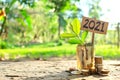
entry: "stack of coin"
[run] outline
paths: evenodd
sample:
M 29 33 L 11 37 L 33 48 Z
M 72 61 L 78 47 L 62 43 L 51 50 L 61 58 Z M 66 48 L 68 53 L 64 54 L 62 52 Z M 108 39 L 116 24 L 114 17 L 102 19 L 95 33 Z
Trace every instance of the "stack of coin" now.
M 75 70 L 77 71 L 71 71 L 71 74 L 76 75 L 80 75 L 81 73 L 82 72 Z
M 100 75 L 107 76 L 110 71 L 107 69 L 102 69 Z
M 97 64 L 96 66 L 96 70 L 98 74 L 100 74 L 102 69 L 103 69 L 103 65 L 101 64 Z
M 89 70 L 87 69 L 82 69 L 81 71 L 84 76 L 88 76 L 89 74 Z
M 99 75 L 100 74 L 102 69 L 103 69 L 103 57 L 101 56 L 95 56 L 95 65 L 96 71 Z
M 89 70 L 90 74 L 95 74 L 96 72 L 96 71 L 95 67 L 91 67 Z

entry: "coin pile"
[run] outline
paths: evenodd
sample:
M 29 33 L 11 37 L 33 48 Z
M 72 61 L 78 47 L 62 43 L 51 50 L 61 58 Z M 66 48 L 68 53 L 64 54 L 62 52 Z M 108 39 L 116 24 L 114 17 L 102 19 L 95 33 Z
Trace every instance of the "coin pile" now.
M 109 71 L 108 69 L 103 69 L 103 57 L 101 56 L 95 56 L 95 64 L 96 72 L 100 75 L 108 75 Z
M 82 75 L 87 76 L 89 75 L 89 70 L 87 69 L 83 69 L 81 70 L 82 74 Z

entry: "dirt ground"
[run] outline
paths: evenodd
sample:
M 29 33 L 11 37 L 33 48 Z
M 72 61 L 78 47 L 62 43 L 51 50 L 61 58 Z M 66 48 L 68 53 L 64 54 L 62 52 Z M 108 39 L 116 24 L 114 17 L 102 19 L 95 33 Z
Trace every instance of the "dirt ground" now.
M 120 80 L 120 61 L 116 60 L 105 60 L 104 63 L 104 67 L 110 70 L 110 72 L 108 76 L 104 76 L 92 75 L 88 76 L 76 75 L 71 75 L 67 72 L 65 71 L 72 67 L 76 68 L 76 60 L 58 60 L 60 61 L 53 60 L 47 61 L 35 60 L 31 60 L 29 61 L 21 61 L 15 62 L 5 61 L 1 61 L 0 64 L 0 80 Z

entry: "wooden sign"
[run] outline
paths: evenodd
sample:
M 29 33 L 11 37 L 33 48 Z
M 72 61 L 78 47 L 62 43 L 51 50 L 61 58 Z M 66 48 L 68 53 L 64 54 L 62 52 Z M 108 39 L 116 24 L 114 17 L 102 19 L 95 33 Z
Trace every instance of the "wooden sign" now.
M 82 20 L 81 30 L 87 30 L 91 32 L 103 34 L 106 34 L 108 26 L 108 22 L 97 20 L 93 18 L 91 18 L 83 17 Z

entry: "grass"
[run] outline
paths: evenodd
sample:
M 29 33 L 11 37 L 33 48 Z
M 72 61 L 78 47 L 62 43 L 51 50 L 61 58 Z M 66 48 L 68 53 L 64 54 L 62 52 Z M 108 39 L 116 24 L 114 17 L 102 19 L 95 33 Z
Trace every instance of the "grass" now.
M 21 57 L 34 58 L 40 58 L 38 57 L 44 58 L 55 57 L 59 57 L 68 56 L 75 55 L 75 50 L 76 46 L 75 45 L 71 45 L 67 44 L 69 45 L 59 46 L 52 46 L 54 47 L 40 45 L 32 46 L 26 48 L 22 48 L 8 49 L 1 49 L 0 51 L 0 55 L 1 53 L 3 57 L 3 53 L 5 57 L 7 55 L 9 59 L 13 59 L 17 57 Z
M 120 59 L 120 48 L 119 50 L 116 46 L 106 45 L 100 45 L 102 46 L 98 45 L 100 46 L 96 46 L 95 51 L 96 55 L 101 56 L 103 56 L 104 59 Z
M 5 57 L 7 59 L 14 59 L 22 57 L 32 58 L 36 58 L 35 59 L 42 57 L 41 58 L 58 57 L 62 57 L 67 56 L 65 57 L 71 56 L 75 56 L 76 54 L 76 45 L 64 44 L 66 45 L 57 46 L 54 44 L 38 44 L 40 45 L 36 44 L 38 45 L 34 44 L 36 45 L 29 45 L 25 47 L 21 46 L 23 47 L 19 47 L 12 49 L 0 49 L 0 57 Z M 120 59 L 120 49 L 119 49 L 115 47 L 113 47 L 109 45 L 104 45 L 100 46 L 98 45 L 96 46 L 95 47 L 95 52 L 97 56 L 103 56 L 105 60 L 106 59 Z

